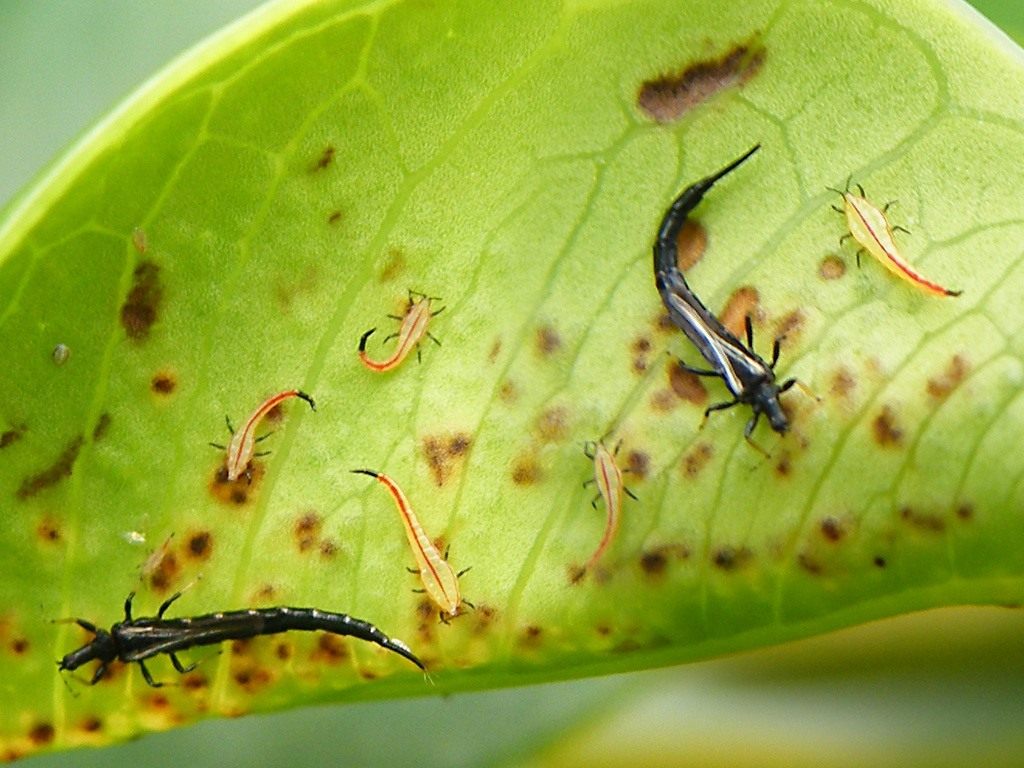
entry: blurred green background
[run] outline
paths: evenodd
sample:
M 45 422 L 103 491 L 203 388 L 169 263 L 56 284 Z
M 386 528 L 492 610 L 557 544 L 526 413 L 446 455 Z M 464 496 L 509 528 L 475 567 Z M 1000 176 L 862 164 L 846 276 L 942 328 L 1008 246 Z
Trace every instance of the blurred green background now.
M 738 765 L 1024 765 L 1024 729 L 1020 728 L 1020 701 L 1024 683 L 1024 614 L 1017 609 L 965 608 L 910 616 L 732 658 L 671 669 L 489 693 L 320 708 L 206 723 L 101 751 L 80 751 L 25 760 L 32 767 L 129 765 L 201 768 L 307 765 L 401 766 Z M 251 0 L 0 0 L 0 206 L 4 205 L 76 137 L 177 54 L 261 3 Z M 979 0 L 973 5 L 1020 44 L 1024 44 L 1023 0 Z

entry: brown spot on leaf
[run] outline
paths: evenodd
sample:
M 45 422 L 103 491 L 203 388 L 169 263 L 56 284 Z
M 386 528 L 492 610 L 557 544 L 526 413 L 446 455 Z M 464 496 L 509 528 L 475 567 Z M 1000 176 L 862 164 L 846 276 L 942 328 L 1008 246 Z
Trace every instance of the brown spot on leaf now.
M 933 514 L 919 512 L 908 506 L 902 506 L 899 512 L 901 519 L 909 525 L 919 530 L 932 533 L 938 533 L 943 532 L 946 528 L 946 521 L 940 516 Z
M 47 516 L 40 520 L 36 528 L 36 535 L 42 541 L 49 544 L 53 544 L 58 542 L 62 539 L 59 523 L 51 517 Z
M 536 349 L 542 357 L 549 357 L 561 349 L 563 344 L 562 338 L 556 329 L 548 324 L 537 329 L 536 336 Z
M 815 576 L 819 575 L 823 572 L 824 568 L 821 562 L 812 555 L 806 552 L 800 552 L 797 557 L 797 562 L 802 569 L 808 573 Z
M 677 120 L 722 90 L 742 86 L 757 74 L 764 62 L 765 50 L 754 38 L 734 46 L 720 57 L 695 62 L 679 72 L 660 76 L 642 84 L 637 95 L 637 104 L 640 110 L 656 122 L 665 123 Z
M 540 467 L 532 456 L 522 456 L 514 461 L 511 474 L 513 482 L 517 485 L 530 485 L 538 483 L 543 477 L 543 473 Z
M 682 272 L 686 272 L 700 261 L 706 249 L 708 239 L 707 232 L 704 227 L 693 219 L 687 219 L 680 230 L 677 239 L 677 266 Z
M 645 336 L 640 336 L 633 341 L 631 345 L 631 366 L 633 371 L 638 374 L 641 374 L 647 370 L 648 364 L 648 360 L 647 356 L 652 347 L 651 340 Z
M 879 556 L 875 556 L 873 559 L 873 564 L 878 568 L 885 568 L 887 565 L 887 561 L 885 557 Z
M 886 404 L 872 422 L 872 427 L 875 440 L 878 444 L 884 447 L 898 447 L 902 442 L 904 434 L 896 419 L 895 411 Z
M 640 560 L 640 567 L 646 575 L 653 577 L 658 577 L 664 574 L 667 567 L 667 558 L 664 552 L 658 549 L 642 553 Z
M 311 168 L 311 172 L 315 172 L 323 170 L 330 166 L 334 159 L 336 151 L 333 145 L 327 145 Z
M 695 478 L 713 456 L 714 450 L 710 443 L 702 442 L 696 445 L 689 451 L 684 456 L 682 460 L 682 466 L 684 474 L 689 478 Z
M 213 545 L 213 541 L 212 534 L 208 531 L 198 531 L 189 535 L 186 541 L 186 554 L 191 557 L 198 560 L 205 560 L 209 558 L 212 553 Z
M 746 339 L 745 325 L 748 315 L 753 321 L 758 315 L 759 292 L 752 286 L 742 286 L 732 293 L 719 317 L 719 319 L 725 327 L 739 339 Z
M 338 547 L 337 543 L 330 539 L 323 539 L 320 544 L 319 551 L 322 558 L 327 559 L 331 559 L 338 553 Z
M 517 386 L 511 381 L 506 381 L 500 386 L 498 394 L 500 399 L 507 404 L 511 404 L 517 401 L 519 396 L 519 391 Z
M 194 671 L 185 675 L 180 678 L 181 686 L 187 690 L 193 692 L 199 691 L 207 688 L 209 684 L 207 677 L 201 672 Z
M 146 340 L 153 325 L 157 320 L 163 291 L 159 277 L 160 267 L 153 262 L 147 260 L 139 263 L 133 274 L 133 284 L 120 311 L 121 323 L 127 336 L 132 341 L 141 342 Z
M 65 478 L 70 476 L 75 462 L 84 442 L 83 436 L 79 435 L 72 440 L 58 457 L 54 463 L 40 472 L 23 479 L 16 493 L 17 498 L 25 500 L 58 483 Z
M 650 457 L 646 452 L 639 450 L 630 450 L 626 457 L 626 471 L 641 480 L 646 478 L 650 470 Z
M 272 680 L 272 675 L 266 668 L 255 665 L 247 666 L 234 670 L 233 678 L 238 685 L 248 693 L 254 693 L 268 685 Z
M 928 380 L 926 390 L 930 396 L 938 400 L 944 399 L 963 382 L 968 372 L 968 366 L 964 358 L 959 355 L 954 355 L 944 371 L 939 375 Z
M 716 550 L 712 555 L 712 561 L 716 567 L 728 572 L 734 571 L 739 569 L 745 565 L 752 559 L 753 555 L 752 551 L 746 547 L 735 547 L 728 545 Z
M 96 733 L 102 729 L 102 722 L 98 716 L 88 716 L 79 722 L 78 729 L 86 733 Z
M 664 334 L 672 333 L 674 331 L 678 330 L 667 313 L 668 312 L 663 312 L 655 317 L 653 323 L 654 329 L 658 332 Z
M 493 624 L 497 614 L 496 610 L 493 606 L 486 604 L 479 604 L 473 614 L 474 620 L 473 632 L 476 634 L 481 634 L 487 630 Z
M 211 493 L 217 501 L 234 506 L 241 506 L 246 504 L 255 492 L 265 472 L 264 464 L 256 460 L 251 460 L 246 470 L 234 481 L 228 481 L 226 468 L 223 462 L 216 469 L 208 487 Z
M 285 641 L 280 641 L 275 645 L 274 654 L 276 658 L 282 661 L 287 661 L 293 656 L 293 649 L 291 644 Z
M 326 633 L 319 633 L 317 645 L 310 658 L 316 662 L 336 665 L 344 661 L 349 658 L 349 649 L 343 640 L 339 637 L 335 635 Z
M 671 388 L 665 388 L 654 391 L 651 396 L 651 405 L 656 411 L 663 412 L 667 412 L 673 410 L 679 404 L 679 399 L 675 393 Z
M 835 516 L 825 516 L 820 523 L 820 531 L 825 539 L 832 542 L 838 542 L 845 536 L 846 532 L 844 522 Z
M 52 742 L 55 735 L 55 731 L 53 725 L 47 722 L 41 722 L 32 726 L 28 733 L 28 737 L 35 746 L 40 747 L 48 744 Z
M 6 448 L 21 439 L 27 430 L 27 425 L 21 424 L 3 432 L 0 436 L 0 449 Z
M 775 464 L 775 473 L 780 477 L 784 478 L 790 476 L 792 472 L 792 458 L 790 452 L 784 449 L 780 452 L 778 460 Z
M 471 437 L 467 433 L 460 432 L 446 435 L 436 435 L 426 436 L 423 440 L 423 451 L 435 480 L 436 485 L 443 486 L 455 469 L 459 461 L 466 456 L 472 442 Z
M 582 581 L 586 575 L 587 571 L 586 567 L 578 565 L 571 565 L 568 569 L 568 574 L 569 582 L 574 585 Z
M 708 399 L 706 388 L 697 375 L 684 369 L 679 361 L 673 361 L 668 364 L 668 377 L 671 388 L 677 397 L 685 401 L 698 405 L 703 405 Z
M 305 553 L 318 545 L 322 530 L 322 517 L 314 511 L 310 511 L 298 518 L 293 528 L 294 540 L 300 553 Z
M 854 376 L 846 367 L 840 367 L 833 375 L 830 387 L 831 392 L 835 395 L 841 398 L 846 398 L 851 395 L 856 386 L 856 381 Z
M 143 567 L 143 576 L 148 579 L 149 584 L 154 591 L 161 593 L 168 591 L 182 571 L 181 566 L 173 550 L 165 546 L 155 552 Z
M 846 268 L 844 261 L 835 255 L 827 255 L 820 264 L 818 272 L 820 277 L 824 280 L 828 281 L 841 278 L 845 274 Z
M 22 637 L 12 639 L 9 646 L 11 651 L 14 655 L 23 655 L 27 653 L 30 647 L 29 639 Z
M 973 505 L 968 502 L 967 503 L 963 503 L 957 507 L 955 513 L 958 518 L 963 521 L 969 521 L 973 519 L 975 513 Z
M 93 430 L 92 437 L 94 442 L 97 442 L 105 436 L 109 428 L 111 421 L 110 413 L 104 412 L 99 417 Z
M 173 393 L 176 387 L 177 382 L 174 374 L 167 372 L 158 372 L 151 378 L 151 390 L 155 393 L 161 395 L 169 395 Z
M 783 316 L 776 324 L 776 338 L 781 339 L 786 338 L 791 339 L 797 336 L 802 328 L 805 318 L 802 310 L 796 309 Z
M 561 406 L 553 406 L 544 410 L 535 421 L 534 430 L 537 437 L 543 442 L 557 442 L 565 439 L 569 431 L 569 413 L 568 408 Z
M 343 215 L 341 209 L 335 209 L 329 213 L 327 220 L 329 224 L 334 225 L 340 222 Z
M 395 279 L 405 271 L 406 265 L 406 260 L 403 252 L 400 248 L 391 247 L 387 253 L 387 259 L 383 267 L 379 278 L 380 282 L 389 282 Z
M 502 341 L 500 337 L 496 337 L 488 354 L 488 362 L 493 363 L 495 362 L 502 348 Z
M 520 637 L 519 643 L 522 647 L 533 648 L 539 647 L 542 641 L 543 633 L 542 628 L 536 625 L 528 625 L 524 630 Z

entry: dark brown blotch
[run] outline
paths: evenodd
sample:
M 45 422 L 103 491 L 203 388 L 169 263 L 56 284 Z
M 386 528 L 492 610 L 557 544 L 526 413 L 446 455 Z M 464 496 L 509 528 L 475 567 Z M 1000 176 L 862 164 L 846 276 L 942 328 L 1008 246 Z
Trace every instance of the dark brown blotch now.
M 783 449 L 780 453 L 779 457 L 774 466 L 774 470 L 776 475 L 781 478 L 787 478 L 791 475 L 793 470 L 792 463 L 792 456 L 788 450 Z
M 49 744 L 53 741 L 55 734 L 55 730 L 52 724 L 47 722 L 41 722 L 33 725 L 28 732 L 28 738 L 35 746 L 40 747 Z
M 631 450 L 626 454 L 625 471 L 629 474 L 633 475 L 636 479 L 641 480 L 645 479 L 649 475 L 651 463 L 650 457 L 647 453 L 641 450 Z
M 966 502 L 959 505 L 955 511 L 957 518 L 965 522 L 971 521 L 974 518 L 975 512 L 973 504 Z
M 661 389 L 657 390 L 651 395 L 650 403 L 653 409 L 662 413 L 671 411 L 679 405 L 679 399 L 671 387 Z
M 819 266 L 818 273 L 823 280 L 829 281 L 839 279 L 845 274 L 846 268 L 845 262 L 840 258 L 834 254 L 830 254 L 823 259 Z
M 327 633 L 319 633 L 316 647 L 311 655 L 311 660 L 332 665 L 336 665 L 341 663 L 349 658 L 349 649 L 343 640 L 339 637 L 335 635 Z
M 668 334 L 678 330 L 667 312 L 662 312 L 653 318 L 653 326 L 655 331 L 662 334 Z
M 714 455 L 714 449 L 710 443 L 702 442 L 696 445 L 689 451 L 684 456 L 682 460 L 682 468 L 685 475 L 690 479 L 694 479 L 707 464 Z
M 472 615 L 474 620 L 473 627 L 474 634 L 481 634 L 487 631 L 493 624 L 497 615 L 497 610 L 492 606 L 488 604 L 478 604 L 476 610 Z
M 254 693 L 267 686 L 272 680 L 272 676 L 269 670 L 264 667 L 256 665 L 247 665 L 233 671 L 233 678 L 236 684 L 248 693 Z
M 314 511 L 309 511 L 299 517 L 293 527 L 293 537 L 300 553 L 305 553 L 317 546 L 320 540 L 323 524 L 321 516 Z
M 311 166 L 310 171 L 314 173 L 325 169 L 331 165 L 334 159 L 336 152 L 335 146 L 328 144 L 313 165 Z
M 337 555 L 339 548 L 338 544 L 334 541 L 330 539 L 323 539 L 320 543 L 319 552 L 322 559 L 332 559 Z
M 943 400 L 957 388 L 965 379 L 969 371 L 969 367 L 965 359 L 959 355 L 954 355 L 943 372 L 927 381 L 926 390 L 931 397 L 937 400 Z
M 151 693 L 146 699 L 148 706 L 152 709 L 160 711 L 168 709 L 170 706 L 170 702 L 166 695 L 162 693 Z
M 0 436 L 0 449 L 6 448 L 15 443 L 23 437 L 27 430 L 27 426 L 23 423 L 3 432 Z
M 165 396 L 171 394 L 175 391 L 177 384 L 176 376 L 169 372 L 162 371 L 153 375 L 150 386 L 152 391 L 157 394 Z
M 426 436 L 423 440 L 423 451 L 437 486 L 443 486 L 451 476 L 460 462 L 467 454 L 472 442 L 471 438 L 467 433 L 459 432 L 451 434 Z
M 899 511 L 900 517 L 905 523 L 918 530 L 930 533 L 942 533 L 946 528 L 946 521 L 938 515 L 934 514 L 920 512 L 906 504 Z
M 19 637 L 11 640 L 9 647 L 12 653 L 18 656 L 24 655 L 30 650 L 30 642 L 27 638 Z
M 147 579 L 152 589 L 159 593 L 166 593 L 172 586 L 181 573 L 182 567 L 175 553 L 172 549 L 165 547 L 155 552 L 151 558 L 151 562 L 147 562 L 143 569 L 143 574 Z
M 328 224 L 332 225 L 336 225 L 342 220 L 343 214 L 340 209 L 335 209 L 328 214 L 327 220 Z
M 576 564 L 568 566 L 568 577 L 570 584 L 576 585 L 582 581 L 586 575 L 587 571 L 586 567 Z
M 828 541 L 833 542 L 837 542 L 844 538 L 846 534 L 846 527 L 842 520 L 834 516 L 829 515 L 821 519 L 819 526 L 822 536 Z
M 668 560 L 665 553 L 660 549 L 657 549 L 649 551 L 643 552 L 639 561 L 640 567 L 644 574 L 650 577 L 659 577 L 663 575 L 667 568 Z
M 293 657 L 294 650 L 291 644 L 285 641 L 276 642 L 274 649 L 274 656 L 281 661 L 287 661 Z
M 47 544 L 55 544 L 61 541 L 62 537 L 60 526 L 57 520 L 49 516 L 45 516 L 39 522 L 36 527 L 36 535 L 39 540 Z
M 507 404 L 513 404 L 519 399 L 519 390 L 515 383 L 507 379 L 500 387 L 498 393 L 500 399 Z
M 677 360 L 668 363 L 668 377 L 670 386 L 674 394 L 680 399 L 696 405 L 703 405 L 708 399 L 707 391 L 697 375 L 684 369 L 681 362 Z
M 102 720 L 96 716 L 88 716 L 79 722 L 78 729 L 83 732 L 88 733 L 96 733 L 102 730 Z
M 120 316 L 122 326 L 128 338 L 136 343 L 145 341 L 158 318 L 163 291 L 160 281 L 160 267 L 152 261 L 145 260 L 139 263 L 133 272 L 133 284 L 121 309 Z
M 729 572 L 738 570 L 750 562 L 753 557 L 753 552 L 745 546 L 737 547 L 726 545 L 715 550 L 712 554 L 712 561 L 714 565 L 724 571 Z
M 752 321 L 759 318 L 759 294 L 755 287 L 749 286 L 741 286 L 732 293 L 719 317 L 722 324 L 739 339 L 746 339 L 745 323 L 748 316 Z
M 519 638 L 519 645 L 526 648 L 536 648 L 540 646 L 543 638 L 543 631 L 541 627 L 536 625 L 530 625 L 525 627 Z
M 500 337 L 496 337 L 492 345 L 488 354 L 488 362 L 493 364 L 496 360 L 502 348 L 502 341 Z
M 41 471 L 24 479 L 16 492 L 17 499 L 24 500 L 30 498 L 58 483 L 72 474 L 74 464 L 84 442 L 84 438 L 80 435 L 74 438 L 61 453 L 53 464 Z
M 99 417 L 93 430 L 92 435 L 93 442 L 98 442 L 107 434 L 111 421 L 110 413 L 104 412 Z
M 766 53 L 764 47 L 754 38 L 736 45 L 717 58 L 703 60 L 692 63 L 679 72 L 663 75 L 642 83 L 637 95 L 637 105 L 642 112 L 659 124 L 675 121 L 714 96 L 721 90 L 742 86 L 757 74 L 763 65 Z
M 537 463 L 533 456 L 528 455 L 520 457 L 513 462 L 511 475 L 513 482 L 517 485 L 524 486 L 536 484 L 543 479 L 543 471 Z
M 652 347 L 651 340 L 645 336 L 639 336 L 631 343 L 631 367 L 634 372 L 638 374 L 642 374 L 647 370 L 648 364 L 648 354 Z
M 227 480 L 227 469 L 223 462 L 216 469 L 208 486 L 211 494 L 219 502 L 233 506 L 243 506 L 253 497 L 265 472 L 265 466 L 260 462 L 254 459 L 249 464 L 246 471 L 233 481 Z
M 883 569 L 887 567 L 887 561 L 885 557 L 881 556 L 875 556 L 872 561 L 874 565 L 878 568 Z
M 793 340 L 798 336 L 803 327 L 805 320 L 805 315 L 800 309 L 796 309 L 781 317 L 776 325 L 776 338 L 780 340 L 784 339 Z
M 209 682 L 205 674 L 197 671 L 193 671 L 185 675 L 180 678 L 180 685 L 185 689 L 192 692 L 196 692 L 208 688 Z
M 213 538 L 211 532 L 203 530 L 191 533 L 186 539 L 185 546 L 185 551 L 187 555 L 193 559 L 200 560 L 206 560 L 211 556 L 213 548 Z
M 535 342 L 538 353 L 543 357 L 549 357 L 559 351 L 563 345 L 563 341 L 557 330 L 552 325 L 544 325 L 537 329 Z
M 903 429 L 898 424 L 895 412 L 891 406 L 885 404 L 881 411 L 872 422 L 872 428 L 875 441 L 883 447 L 899 447 L 902 443 L 904 435 Z

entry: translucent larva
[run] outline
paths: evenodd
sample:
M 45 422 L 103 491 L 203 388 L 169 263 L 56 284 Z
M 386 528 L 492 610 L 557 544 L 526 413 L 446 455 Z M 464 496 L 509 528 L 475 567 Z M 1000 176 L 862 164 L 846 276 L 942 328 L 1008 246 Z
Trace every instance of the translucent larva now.
M 891 225 L 886 216 L 886 207 L 880 209 L 867 200 L 862 186 L 856 185 L 860 195 L 851 193 L 848 188 L 844 191 L 832 189 L 843 197 L 843 208 L 833 207 L 839 212 L 845 214 L 849 231 L 841 240 L 851 237 L 866 251 L 872 255 L 891 272 L 926 293 L 938 296 L 959 296 L 963 291 L 948 289 L 924 277 L 902 257 L 894 239 L 894 231 L 899 228 Z
M 427 328 L 431 317 L 443 311 L 443 307 L 435 311 L 431 311 L 431 302 L 438 299 L 410 291 L 407 308 L 404 316 L 400 318 L 401 324 L 399 331 L 387 338 L 398 337 L 396 349 L 389 358 L 379 361 L 369 358 L 366 352 L 366 344 L 369 338 L 377 329 L 372 328 L 364 333 L 360 339 L 358 349 L 360 359 L 365 366 L 371 370 L 380 373 L 396 368 L 422 340 L 426 336 L 439 345 L 438 340 L 428 333 Z
M 624 484 L 622 471 L 617 464 L 616 457 L 621 441 L 616 447 L 614 452 L 607 449 L 602 441 L 586 443 L 585 453 L 594 463 L 594 482 L 605 505 L 606 511 L 606 522 L 604 534 L 597 547 L 584 566 L 584 571 L 589 571 L 597 564 L 614 539 L 619 527 L 623 498 L 623 493 L 636 498 Z M 591 505 L 596 508 L 596 497 Z
M 371 476 L 387 488 L 393 498 L 402 520 L 408 541 L 413 551 L 424 590 L 440 609 L 442 620 L 459 615 L 464 601 L 461 596 L 458 581 L 458 575 L 441 554 L 427 535 L 417 519 L 405 494 L 389 476 L 366 469 L 358 469 L 351 472 Z
M 299 390 L 287 390 L 271 396 L 257 407 L 237 431 L 231 429 L 230 420 L 227 427 L 234 433 L 226 451 L 226 462 L 227 480 L 232 483 L 239 477 L 246 473 L 253 455 L 255 443 L 262 439 L 255 436 L 256 429 L 264 417 L 279 404 L 291 398 L 299 398 L 307 402 L 314 412 L 317 406 L 311 396 Z M 211 443 L 214 447 L 223 448 L 220 444 Z
M 70 350 L 68 346 L 62 343 L 58 343 L 52 351 L 52 359 L 56 365 L 60 366 L 67 362 L 67 361 L 70 356 Z

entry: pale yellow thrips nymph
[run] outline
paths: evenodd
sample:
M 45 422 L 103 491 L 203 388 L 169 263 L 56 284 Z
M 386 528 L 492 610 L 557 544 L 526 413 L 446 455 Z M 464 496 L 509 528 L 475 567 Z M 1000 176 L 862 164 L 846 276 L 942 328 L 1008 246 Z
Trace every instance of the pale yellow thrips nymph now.
M 358 469 L 351 472 L 371 476 L 387 488 L 394 500 L 404 526 L 407 538 L 413 552 L 425 593 L 434 601 L 441 610 L 441 617 L 443 621 L 459 615 L 464 601 L 461 596 L 458 581 L 458 575 L 441 554 L 425 532 L 412 509 L 407 497 L 394 481 L 387 475 L 366 469 Z
M 316 408 L 314 400 L 307 394 L 298 390 L 287 390 L 272 396 L 259 405 L 237 431 L 233 430 L 228 420 L 228 428 L 234 434 L 226 450 L 227 481 L 232 482 L 245 473 L 253 455 L 255 442 L 260 438 L 255 437 L 256 428 L 262 419 L 275 407 L 285 400 L 295 397 L 305 400 L 314 412 Z M 220 444 L 210 443 L 213 447 L 224 448 Z
M 636 498 L 623 483 L 623 472 L 619 467 L 615 457 L 621 444 L 621 440 L 613 452 L 608 450 L 602 441 L 587 443 L 584 448 L 585 455 L 594 461 L 594 481 L 606 506 L 606 525 L 602 539 L 584 567 L 585 570 L 590 570 L 596 565 L 616 535 L 619 526 L 624 493 L 635 499 Z M 596 498 L 591 504 L 596 508 Z
M 855 195 L 848 190 L 842 191 L 830 188 L 843 197 L 843 209 L 835 208 L 838 212 L 845 214 L 849 231 L 841 240 L 851 237 L 865 250 L 873 256 L 894 274 L 925 292 L 936 296 L 958 296 L 963 292 L 948 289 L 924 277 L 907 262 L 900 254 L 893 236 L 895 228 L 889 223 L 885 213 L 887 207 L 880 209 L 867 200 L 862 187 L 857 185 L 860 195 Z
M 399 331 L 388 338 L 397 337 L 398 341 L 395 351 L 389 358 L 379 361 L 370 359 L 365 350 L 367 340 L 377 329 L 372 328 L 363 334 L 358 345 L 358 351 L 361 362 L 370 370 L 380 373 L 396 368 L 422 340 L 425 335 L 439 345 L 437 340 L 426 331 L 431 317 L 443 311 L 444 307 L 432 312 L 431 303 L 435 298 L 410 291 L 408 304 L 405 315 L 401 318 L 401 325 Z

